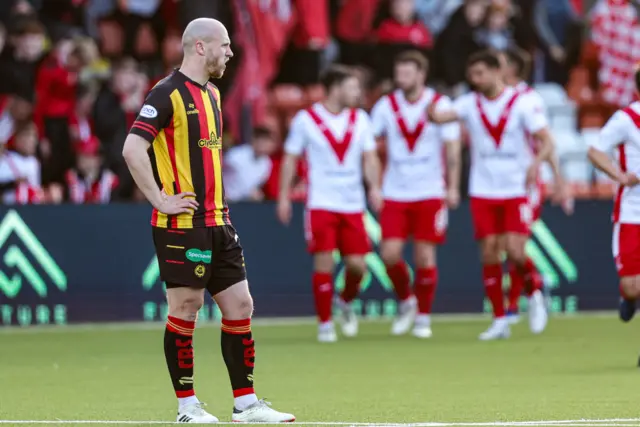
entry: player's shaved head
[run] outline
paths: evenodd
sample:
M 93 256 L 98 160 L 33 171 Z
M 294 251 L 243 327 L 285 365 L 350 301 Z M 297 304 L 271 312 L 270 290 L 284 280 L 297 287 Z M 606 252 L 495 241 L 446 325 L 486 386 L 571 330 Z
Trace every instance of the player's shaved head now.
M 184 55 L 181 71 L 202 84 L 210 78 L 221 78 L 226 68 L 226 64 L 233 55 L 231 48 L 231 43 L 227 29 L 221 22 L 210 18 L 199 18 L 192 21 L 186 26 L 182 38 L 182 44 Z
M 226 27 L 221 22 L 211 18 L 198 18 L 191 21 L 186 27 L 182 37 L 182 45 L 185 53 L 195 51 L 195 45 L 197 41 L 210 42 L 221 39 L 228 39 L 228 33 Z

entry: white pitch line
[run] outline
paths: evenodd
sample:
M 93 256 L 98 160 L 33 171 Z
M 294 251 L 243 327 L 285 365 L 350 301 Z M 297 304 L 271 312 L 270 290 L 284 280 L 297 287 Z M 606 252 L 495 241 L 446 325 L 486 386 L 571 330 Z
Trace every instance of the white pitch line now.
M 627 418 L 625 419 L 589 419 L 567 420 L 516 421 L 506 422 L 502 421 L 488 422 L 430 422 L 408 423 L 375 423 L 353 422 L 310 422 L 300 421 L 295 424 L 301 425 L 324 426 L 382 427 L 479 427 L 502 426 L 541 426 L 574 427 L 640 427 L 640 418 Z M 125 421 L 109 420 L 61 420 L 0 420 L 0 424 L 54 424 L 79 425 L 83 424 L 124 425 L 160 425 L 179 424 L 174 422 L 160 421 L 135 421 L 129 420 Z M 239 423 L 221 422 L 217 425 L 231 425 L 236 426 L 240 424 L 253 425 L 282 425 L 274 423 Z

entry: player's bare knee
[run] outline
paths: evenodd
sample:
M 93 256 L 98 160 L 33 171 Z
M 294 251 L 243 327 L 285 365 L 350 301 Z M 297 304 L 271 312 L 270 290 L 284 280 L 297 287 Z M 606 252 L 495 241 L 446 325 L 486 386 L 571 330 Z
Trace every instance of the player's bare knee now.
M 245 296 L 247 297 L 242 298 L 238 301 L 237 308 L 237 317 L 242 319 L 246 319 L 251 318 L 254 310 L 253 298 L 249 295 Z
M 516 265 L 525 265 L 526 259 L 525 242 L 518 239 L 513 239 L 508 242 L 506 250 L 508 260 Z
M 347 270 L 353 273 L 360 274 L 364 274 L 366 270 L 366 263 L 363 256 L 349 256 L 345 258 L 345 266 Z
M 414 257 L 416 266 L 419 268 L 431 268 L 436 266 L 436 253 L 435 246 L 432 244 L 423 242 L 415 243 Z
M 333 254 L 330 252 L 324 252 L 320 253 L 316 253 L 314 256 L 314 271 L 318 272 L 327 273 L 332 273 L 334 269 L 335 265 L 333 258 Z
M 621 289 L 624 297 L 631 299 L 638 299 L 640 296 L 640 276 L 630 276 L 621 278 L 620 283 Z
M 188 295 L 177 298 L 173 298 L 169 300 L 169 315 L 188 321 L 195 321 L 197 318 L 197 314 L 203 305 L 204 301 L 203 295 Z
M 501 253 L 500 249 L 499 240 L 495 237 L 489 237 L 482 241 L 481 246 L 481 256 L 483 264 L 497 264 L 501 262 Z
M 386 265 L 395 265 L 402 261 L 402 247 L 399 248 L 393 245 L 385 245 L 383 244 L 380 251 L 381 257 L 383 261 Z

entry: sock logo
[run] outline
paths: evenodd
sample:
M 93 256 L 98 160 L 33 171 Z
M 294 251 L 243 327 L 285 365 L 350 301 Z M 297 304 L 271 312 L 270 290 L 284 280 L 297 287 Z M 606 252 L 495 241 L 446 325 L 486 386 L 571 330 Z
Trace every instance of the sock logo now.
M 249 374 L 248 376 L 247 374 L 247 380 L 251 383 L 253 384 L 254 380 L 254 376 L 253 374 Z
M 192 343 L 191 339 L 184 340 L 176 339 L 176 346 L 179 348 L 177 356 L 178 360 L 178 366 L 182 369 L 189 369 L 193 368 L 194 364 L 193 360 L 194 356 L 194 352 L 192 346 L 191 348 Z
M 193 376 L 191 377 L 182 377 L 179 379 L 179 383 L 182 385 L 189 384 L 194 384 L 194 381 Z
M 254 344 L 254 340 L 252 339 L 243 338 L 242 342 L 245 347 L 244 352 L 244 363 L 246 367 L 252 368 L 254 367 L 255 349 Z M 253 378 L 252 374 L 250 378 Z

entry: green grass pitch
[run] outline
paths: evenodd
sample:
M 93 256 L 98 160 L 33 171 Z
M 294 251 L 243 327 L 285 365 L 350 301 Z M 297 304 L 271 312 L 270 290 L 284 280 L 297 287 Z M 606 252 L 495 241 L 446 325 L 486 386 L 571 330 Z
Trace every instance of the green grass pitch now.
M 636 367 L 640 338 L 636 324 L 623 325 L 612 316 L 598 317 L 553 318 L 543 336 L 531 336 L 525 321 L 514 328 L 511 340 L 495 342 L 479 342 L 476 337 L 488 324 L 488 319 L 463 321 L 434 320 L 434 339 L 421 341 L 410 336 L 390 337 L 388 322 L 363 322 L 357 339 L 341 339 L 337 344 L 317 344 L 314 324 L 254 326 L 257 356 L 255 377 L 258 394 L 272 402 L 275 408 L 296 414 L 298 422 L 357 423 L 486 423 L 552 420 L 638 419 L 628 421 L 586 422 L 573 421 L 558 425 L 640 426 L 640 369 Z M 175 421 L 176 405 L 163 357 L 162 326 L 147 328 L 114 328 L 39 330 L 6 329 L 0 332 L 0 425 L 17 425 L 16 420 Z M 196 330 L 196 393 L 221 420 L 229 422 L 232 404 L 229 382 L 219 349 L 219 331 L 213 325 Z

